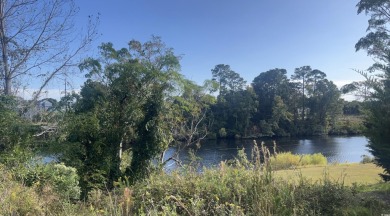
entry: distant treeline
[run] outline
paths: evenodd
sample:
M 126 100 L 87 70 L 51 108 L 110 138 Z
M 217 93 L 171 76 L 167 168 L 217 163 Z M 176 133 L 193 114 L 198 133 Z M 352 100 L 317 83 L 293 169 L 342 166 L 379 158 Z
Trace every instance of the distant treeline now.
M 208 117 L 211 124 L 209 138 L 247 138 L 267 136 L 288 136 L 334 134 L 355 134 L 361 132 L 361 121 L 359 117 L 361 110 L 362 102 L 355 101 L 349 102 L 340 98 L 341 92 L 333 82 L 327 79 L 325 72 L 306 66 L 296 68 L 289 80 L 286 69 L 273 69 L 260 73 L 249 86 L 239 74 L 233 71 L 229 65 L 219 64 L 212 71 L 213 81 L 217 82 L 219 91 L 216 102 L 211 105 Z

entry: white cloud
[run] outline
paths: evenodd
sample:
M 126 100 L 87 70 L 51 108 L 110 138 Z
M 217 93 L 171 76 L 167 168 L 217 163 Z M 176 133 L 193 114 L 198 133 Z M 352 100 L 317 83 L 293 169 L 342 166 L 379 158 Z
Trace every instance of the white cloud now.
M 333 82 L 339 89 L 343 86 L 350 83 L 357 81 L 362 81 L 360 80 L 334 80 Z
M 355 81 L 363 81 L 361 80 L 334 80 L 333 82 L 339 89 L 343 86 L 347 84 L 351 83 Z M 350 101 L 357 100 L 357 99 L 354 95 L 348 94 L 342 94 L 341 97 L 342 98 L 347 101 Z

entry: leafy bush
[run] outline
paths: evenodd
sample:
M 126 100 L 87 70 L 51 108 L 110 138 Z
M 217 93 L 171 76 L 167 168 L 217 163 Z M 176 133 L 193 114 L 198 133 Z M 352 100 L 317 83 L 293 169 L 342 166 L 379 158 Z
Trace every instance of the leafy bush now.
M 320 153 L 315 153 L 317 154 L 313 154 L 309 156 L 311 162 L 307 164 L 301 164 L 304 165 L 327 165 L 327 159 L 324 155 Z
M 41 192 L 47 187 L 52 187 L 55 193 L 59 195 L 63 199 L 79 199 L 81 191 L 79 185 L 79 178 L 76 169 L 71 167 L 68 167 L 63 164 L 56 164 L 51 163 L 47 164 L 38 164 L 30 169 L 25 181 L 27 185 L 32 186 L 36 186 Z
M 327 160 L 325 156 L 320 153 L 318 153 L 310 155 L 306 154 L 307 155 L 299 155 L 293 154 L 290 152 L 286 152 L 284 153 L 279 153 L 275 155 L 276 156 L 270 158 L 271 160 L 271 164 L 272 168 L 276 170 L 283 169 L 287 169 L 298 166 L 315 165 L 325 165 L 327 164 Z
M 80 197 L 80 193 L 81 191 L 79 185 L 79 178 L 77 174 L 77 170 L 74 168 L 65 166 L 64 164 L 50 164 L 45 167 L 44 171 L 46 175 L 47 177 L 48 175 L 48 182 L 53 185 L 53 186 L 55 190 L 61 197 L 73 199 L 77 199 Z
M 367 155 L 362 155 L 362 157 L 361 155 L 362 159 L 360 163 L 364 164 L 369 163 L 374 163 L 375 159 L 374 158 Z
M 300 156 L 298 155 L 292 154 L 291 152 L 288 152 L 284 153 L 280 153 L 271 158 L 271 163 L 273 168 L 277 170 L 278 169 L 286 169 L 290 168 L 294 166 L 298 166 L 300 162 Z
M 220 128 L 219 133 L 219 137 L 224 138 L 227 136 L 227 132 L 225 128 Z
M 317 184 L 301 183 L 298 188 L 295 192 L 295 197 L 298 202 L 299 208 L 302 210 L 300 215 L 345 215 L 344 213 L 349 206 L 359 206 L 359 199 L 354 193 L 352 189 L 344 186 L 342 183 L 332 182 L 327 178 L 325 177 L 323 184 Z

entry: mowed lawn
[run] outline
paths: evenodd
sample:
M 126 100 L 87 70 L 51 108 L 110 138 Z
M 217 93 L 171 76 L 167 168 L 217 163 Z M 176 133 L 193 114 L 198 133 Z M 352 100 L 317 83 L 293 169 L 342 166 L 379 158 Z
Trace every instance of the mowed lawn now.
M 323 181 L 325 176 L 328 176 L 329 179 L 333 181 L 344 182 L 345 185 L 352 185 L 353 183 L 362 184 L 374 184 L 380 182 L 380 176 L 377 174 L 383 173 L 383 169 L 371 163 L 365 164 L 355 163 L 350 164 L 339 164 L 323 166 L 319 166 L 299 167 L 295 169 L 285 170 L 280 170 L 275 172 L 275 177 L 290 181 L 299 181 L 302 177 L 306 179 L 310 180 L 314 183 Z

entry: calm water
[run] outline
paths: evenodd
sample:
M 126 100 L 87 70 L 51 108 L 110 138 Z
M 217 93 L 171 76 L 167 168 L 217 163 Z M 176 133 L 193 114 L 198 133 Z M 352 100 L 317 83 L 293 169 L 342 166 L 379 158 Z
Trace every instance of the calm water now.
M 371 155 L 368 151 L 367 145 L 368 141 L 364 136 L 325 136 L 321 137 L 297 138 L 258 139 L 255 141 L 259 144 L 263 142 L 272 149 L 274 139 L 276 143 L 278 152 L 287 152 L 289 151 L 296 154 L 308 154 L 321 153 L 327 157 L 329 163 L 340 162 L 338 163 L 349 162 L 360 162 L 362 159 L 362 155 Z M 201 158 L 201 162 L 203 166 L 209 167 L 217 165 L 222 161 L 236 158 L 238 150 L 244 147 L 249 159 L 254 140 L 207 140 L 201 143 L 201 147 L 196 151 L 196 155 Z M 179 157 L 184 163 L 189 162 L 188 149 L 187 149 L 180 152 Z M 169 158 L 176 149 L 172 148 L 166 152 L 166 158 Z M 167 164 L 168 169 L 174 169 L 176 166 L 174 162 Z

